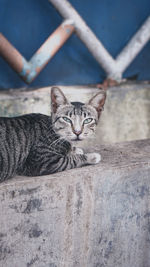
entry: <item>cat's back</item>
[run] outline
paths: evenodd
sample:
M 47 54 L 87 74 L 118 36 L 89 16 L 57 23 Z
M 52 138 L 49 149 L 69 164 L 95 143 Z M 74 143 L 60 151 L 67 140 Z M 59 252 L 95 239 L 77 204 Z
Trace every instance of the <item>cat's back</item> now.
M 40 136 L 44 135 L 45 137 L 45 132 L 49 125 L 51 120 L 49 116 L 44 115 L 40 114 L 30 114 L 17 117 L 0 117 L 0 181 L 7 179 L 15 175 L 19 169 L 23 168 L 25 162 L 29 154 L 33 147 L 36 147 L 36 144 L 39 142 Z
M 6 125 L 7 127 L 7 125 L 11 125 L 15 127 L 15 125 L 20 124 L 24 125 L 25 123 L 32 124 L 36 123 L 36 122 L 45 124 L 46 125 L 47 123 L 51 123 L 51 117 L 43 114 L 37 113 L 30 113 L 32 114 L 27 114 L 19 116 L 13 117 L 0 117 L 0 126 L 1 128 Z
M 29 134 L 30 137 L 34 132 L 35 131 L 42 128 L 47 127 L 47 125 L 51 124 L 51 120 L 50 116 L 45 115 L 36 113 L 31 113 L 33 114 L 28 114 L 16 117 L 0 117 L 0 142 L 3 142 L 4 139 L 8 139 L 8 137 L 12 139 L 17 135 L 20 139 L 22 135 L 23 136 L 26 136 L 27 139 Z

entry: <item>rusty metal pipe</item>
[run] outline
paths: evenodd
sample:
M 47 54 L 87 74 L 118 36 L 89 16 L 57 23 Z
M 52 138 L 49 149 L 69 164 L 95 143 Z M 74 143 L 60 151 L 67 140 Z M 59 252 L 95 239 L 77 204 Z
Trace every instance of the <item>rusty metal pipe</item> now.
M 31 83 L 51 59 L 67 40 L 72 34 L 74 30 L 73 21 L 71 20 L 65 20 L 49 37 L 44 43 L 31 58 L 29 62 L 18 52 L 16 48 L 14 48 L 8 40 L 0 33 L 0 54 L 7 62 L 20 76 L 26 83 Z
M 29 72 L 26 77 L 26 81 L 29 83 L 32 82 L 45 66 L 57 52 L 63 45 L 72 34 L 74 30 L 73 22 L 70 20 L 66 20 L 58 27 L 37 51 L 32 57 L 30 60 L 31 67 Z M 26 67 L 28 72 L 28 66 L 24 65 L 21 75 L 25 75 L 24 74 L 26 71 Z
M 21 54 L 17 51 L 15 47 L 13 47 L 10 43 L 2 34 L 1 32 L 0 35 L 0 55 L 4 58 L 2 59 L 6 60 L 9 65 L 18 73 L 19 73 L 22 71 L 23 63 L 22 65 L 23 58 Z

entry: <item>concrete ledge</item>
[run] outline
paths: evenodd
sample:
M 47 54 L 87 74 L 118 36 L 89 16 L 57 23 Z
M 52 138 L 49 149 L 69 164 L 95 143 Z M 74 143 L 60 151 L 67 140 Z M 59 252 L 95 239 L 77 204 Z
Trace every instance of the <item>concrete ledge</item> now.
M 103 161 L 96 166 L 91 166 L 72 170 L 48 176 L 27 178 L 28 177 L 17 177 L 0 185 L 0 267 L 27 267 L 31 266 L 38 267 L 126 267 L 150 267 L 150 156 L 150 140 L 144 140 L 113 145 L 97 147 L 93 150 L 101 151 Z
M 106 143 L 112 143 L 136 140 L 141 139 L 150 139 L 150 82 L 128 82 L 109 88 L 106 103 L 97 130 L 97 134 L 95 139 L 95 143 L 103 144 Z M 0 90 L 0 116 L 14 116 L 33 112 L 37 113 L 50 114 L 50 93 L 51 87 L 46 87 L 32 90 L 34 89 L 12 89 L 8 91 L 4 91 Z M 63 91 L 70 101 L 79 101 L 86 102 L 95 94 L 100 90 L 94 86 L 59 86 Z M 93 146 L 93 139 L 89 145 Z

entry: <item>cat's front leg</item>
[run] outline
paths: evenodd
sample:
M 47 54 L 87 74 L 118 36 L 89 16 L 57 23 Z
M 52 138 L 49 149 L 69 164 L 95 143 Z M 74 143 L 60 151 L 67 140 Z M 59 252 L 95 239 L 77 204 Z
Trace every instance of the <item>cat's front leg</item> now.
M 98 153 L 87 153 L 86 155 L 85 153 L 87 160 L 88 164 L 98 164 L 101 160 L 101 155 Z
M 71 169 L 76 168 L 82 167 L 88 165 L 93 165 L 98 164 L 101 160 L 101 155 L 98 153 L 86 153 L 80 154 L 72 152 L 74 151 L 69 151 L 67 155 L 62 156 L 59 154 L 50 155 L 49 161 L 44 155 L 40 158 L 40 161 L 36 160 L 35 161 L 36 157 L 35 156 L 33 160 L 28 160 L 25 165 L 23 169 L 18 172 L 17 173 L 17 174 L 31 176 L 47 175 L 58 172 Z M 79 152 L 78 149 L 77 152 Z
M 98 164 L 101 160 L 101 155 L 98 153 L 85 153 L 81 154 L 75 153 L 70 153 L 67 157 L 68 165 L 67 163 L 66 169 L 78 168 L 84 166 L 89 165 L 93 165 Z
M 81 155 L 85 156 L 84 157 L 84 161 L 83 166 L 86 165 L 91 165 L 99 163 L 101 160 L 101 156 L 100 154 L 95 152 L 96 153 L 85 153 L 82 148 L 74 147 L 72 147 L 72 150 L 73 154 L 78 155 L 76 156 Z
M 83 149 L 78 147 L 72 147 L 72 151 L 73 153 L 83 155 L 84 153 Z
M 100 162 L 101 160 L 101 155 L 98 153 L 84 153 L 83 149 L 82 148 L 74 147 L 72 149 L 73 153 L 81 155 L 84 155 L 85 154 L 87 158 L 87 162 L 89 162 L 89 164 L 96 164 Z

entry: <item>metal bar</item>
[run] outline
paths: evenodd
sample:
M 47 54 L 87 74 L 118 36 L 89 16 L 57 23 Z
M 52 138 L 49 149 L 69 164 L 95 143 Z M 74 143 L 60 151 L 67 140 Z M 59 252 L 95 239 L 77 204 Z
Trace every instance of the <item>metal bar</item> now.
M 51 59 L 67 40 L 72 34 L 74 30 L 74 28 L 72 20 L 65 20 L 51 35 L 37 51 L 32 57 L 29 62 L 14 48 L 4 36 L 0 33 L 0 54 L 8 63 L 21 77 L 25 82 L 30 83 L 32 82 L 45 66 Z
M 67 20 L 61 24 L 54 32 L 44 43 L 33 56 L 30 60 L 31 68 L 30 72 L 27 76 L 27 81 L 28 83 L 32 82 L 35 78 L 56 53 L 63 45 L 72 34 L 74 30 L 74 28 L 72 20 Z
M 27 61 L 22 56 L 16 49 L 16 48 L 12 46 L 8 40 L 0 33 L 0 55 L 4 58 L 2 59 L 6 60 L 9 65 L 18 73 L 20 73 L 22 71 L 23 65 L 22 61 Z
M 132 38 L 126 46 L 117 57 L 116 60 L 116 64 L 118 68 L 123 73 L 124 71 L 130 64 L 139 53 L 146 44 L 150 39 L 150 17 L 148 17 L 146 21 Z
M 29 62 L 14 48 L 4 36 L 0 32 L 0 54 L 8 63 L 21 77 L 25 82 L 30 83 L 32 82 L 45 66 L 61 47 L 71 35 L 75 29 L 78 36 L 88 49 L 97 61 L 103 68 L 107 74 L 107 77 L 114 80 L 121 80 L 122 74 L 124 71 L 134 59 L 144 46 L 150 39 L 150 17 L 148 17 L 146 21 L 138 31 L 132 38 L 131 40 L 117 57 L 115 61 L 102 44 L 77 12 L 67 0 L 49 0 L 64 18 L 66 19 L 56 30 L 44 43 L 32 57 Z
M 86 24 L 85 22 L 77 12 L 67 0 L 49 0 L 62 16 L 66 19 L 72 19 L 74 22 L 75 30 L 78 36 L 88 49 L 97 61 L 103 68 L 106 72 L 108 76 L 116 80 L 121 78 L 121 74 L 119 70 L 116 65 L 115 61 L 95 35 L 91 30 Z

